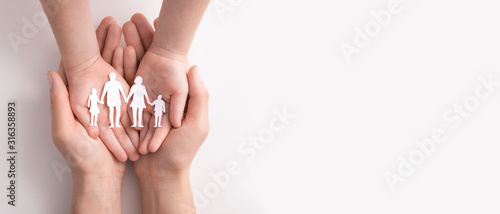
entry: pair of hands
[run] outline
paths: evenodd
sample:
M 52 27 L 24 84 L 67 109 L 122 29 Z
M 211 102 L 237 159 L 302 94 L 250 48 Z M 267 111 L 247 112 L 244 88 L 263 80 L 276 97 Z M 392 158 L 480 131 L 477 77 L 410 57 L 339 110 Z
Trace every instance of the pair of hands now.
M 125 49 L 120 46 L 121 28 L 111 16 L 103 19 L 96 32 L 101 53 L 96 56 L 90 64 L 83 69 L 69 72 L 60 65 L 59 74 L 53 71 L 48 72 L 51 96 L 52 135 L 54 143 L 71 167 L 73 176 L 74 187 L 85 189 L 89 186 L 102 187 L 102 192 L 111 193 L 118 197 L 121 190 L 121 182 L 125 169 L 125 161 L 128 157 L 134 161 L 134 168 L 141 184 L 141 192 L 162 186 L 165 180 L 174 185 L 176 181 L 189 183 L 189 167 L 196 153 L 208 134 L 208 93 L 198 74 L 197 66 L 190 67 L 186 79 L 187 58 L 155 47 L 151 44 L 154 32 L 146 18 L 139 13 L 123 26 L 123 32 L 127 45 Z M 130 117 L 121 115 L 122 128 L 108 128 L 107 109 L 103 110 L 98 121 L 98 130 L 89 126 L 90 120 L 85 98 L 88 97 L 88 88 L 104 85 L 110 72 L 118 73 L 117 80 L 121 82 L 126 94 L 136 75 L 142 76 L 145 84 L 150 88 L 149 94 L 154 97 L 159 94 L 170 95 L 165 99 L 170 100 L 170 112 L 163 122 L 165 128 L 153 128 L 154 116 L 150 121 L 148 127 L 138 131 L 130 127 Z M 156 151 L 138 158 L 137 147 L 143 154 L 149 151 Z M 168 116 L 175 128 L 170 130 Z M 126 112 L 127 105 L 122 105 L 122 112 Z M 185 113 L 183 104 L 187 104 Z M 177 102 L 179 106 L 172 105 Z M 185 92 L 186 98 L 182 98 Z
M 90 137 L 95 139 L 99 137 L 118 160 L 123 162 L 128 159 L 135 161 L 139 159 L 139 153 L 144 154 L 156 151 L 168 134 L 172 127 L 177 128 L 181 126 L 184 111 L 188 92 L 188 86 L 186 75 L 189 68 L 189 63 L 186 55 L 175 53 L 162 48 L 153 42 L 154 30 L 146 18 L 141 14 L 135 14 L 123 27 L 123 31 L 114 18 L 110 17 L 103 19 L 96 32 L 100 51 L 79 66 L 64 69 L 60 66 L 61 75 L 67 82 L 71 106 L 75 115 L 87 131 Z M 167 115 L 162 118 L 163 127 L 154 128 L 154 109 L 148 105 L 143 117 L 144 128 L 138 127 L 134 129 L 131 122 L 132 115 L 127 104 L 122 105 L 120 111 L 120 127 L 109 128 L 109 111 L 101 105 L 101 113 L 98 118 L 97 127 L 89 125 L 90 121 L 87 99 L 91 88 L 95 88 L 101 94 L 104 84 L 109 80 L 108 76 L 112 71 L 118 74 L 116 80 L 122 84 L 125 93 L 128 94 L 136 76 L 141 76 L 150 96 L 155 99 L 160 93 L 167 102 L 166 109 Z M 127 47 L 123 49 L 120 45 L 122 31 L 126 42 Z

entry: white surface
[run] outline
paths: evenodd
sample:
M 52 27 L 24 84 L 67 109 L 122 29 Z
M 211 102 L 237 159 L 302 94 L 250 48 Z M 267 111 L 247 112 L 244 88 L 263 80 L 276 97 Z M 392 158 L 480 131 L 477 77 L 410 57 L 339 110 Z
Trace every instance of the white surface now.
M 498 213 L 500 195 L 499 170 L 500 88 L 487 99 L 480 102 L 477 110 L 455 131 L 443 118 L 443 114 L 456 103 L 460 103 L 475 92 L 479 77 L 491 74 L 500 82 L 500 36 L 498 2 L 489 0 L 467 1 L 402 0 L 403 12 L 392 17 L 391 21 L 349 65 L 338 47 L 343 41 L 352 43 L 355 28 L 371 21 L 370 11 L 386 8 L 389 0 L 297 1 L 241 0 L 221 18 L 214 9 L 215 2 L 228 0 L 213 0 L 198 31 L 190 53 L 191 63 L 200 65 L 201 75 L 211 94 L 210 112 L 211 130 L 208 138 L 196 157 L 192 167 L 192 187 L 198 191 L 213 187 L 210 174 L 225 170 L 228 164 L 240 163 L 240 170 L 199 213 L 215 214 L 330 213 Z M 37 1 L 4 1 L 1 8 L 0 59 L 2 67 L 1 96 L 0 129 L 6 130 L 7 100 L 16 100 L 18 104 L 18 130 L 19 138 L 17 207 L 9 207 L 5 195 L 0 201 L 0 213 L 68 213 L 71 199 L 71 176 L 67 172 L 59 181 L 52 167 L 53 163 L 67 164 L 51 142 L 49 120 L 48 86 L 45 74 L 49 69 L 57 69 L 60 56 L 49 25 L 45 25 L 15 53 L 6 36 L 9 32 L 21 34 L 24 16 L 30 19 L 42 9 Z M 395 171 L 400 154 L 405 157 L 418 148 L 413 141 L 430 137 L 431 130 L 438 127 L 445 128 L 448 138 L 392 193 L 383 175 L 387 171 Z M 151 22 L 158 13 L 161 1 L 108 0 L 92 2 L 95 25 L 107 15 L 115 16 L 121 25 L 135 12 L 143 12 Z M 249 139 L 267 131 L 275 115 L 274 110 L 285 106 L 296 117 L 254 156 L 238 153 L 238 147 Z M 123 213 L 140 213 L 137 180 L 129 164 L 123 183 Z M 7 193 L 6 131 L 0 131 L 1 140 L 0 183 L 2 196 Z

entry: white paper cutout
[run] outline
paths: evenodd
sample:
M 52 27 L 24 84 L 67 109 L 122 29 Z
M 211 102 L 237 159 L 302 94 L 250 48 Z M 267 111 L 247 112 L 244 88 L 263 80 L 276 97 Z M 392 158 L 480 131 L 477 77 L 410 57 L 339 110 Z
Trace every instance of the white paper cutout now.
M 97 118 L 100 111 L 96 103 L 104 104 L 104 97 L 107 95 L 106 103 L 109 108 L 109 112 L 110 128 L 116 127 L 120 127 L 119 123 L 120 117 L 120 108 L 122 104 L 120 94 L 121 94 L 126 103 L 132 97 L 132 102 L 129 104 L 133 111 L 133 123 L 132 127 L 144 127 L 142 124 L 142 119 L 143 111 L 146 107 L 144 99 L 145 98 L 148 104 L 154 107 L 155 125 L 154 127 L 161 127 L 161 121 L 163 114 L 166 110 L 165 107 L 165 103 L 162 99 L 162 95 L 158 95 L 157 99 L 152 104 L 149 100 L 146 88 L 142 83 L 143 81 L 142 77 L 137 76 L 134 81 L 135 84 L 131 87 L 130 92 L 127 97 L 126 97 L 120 82 L 116 80 L 116 73 L 111 72 L 109 75 L 110 81 L 105 83 L 102 95 L 100 101 L 96 93 L 97 93 L 95 88 L 93 88 L 88 100 L 88 107 L 91 114 L 91 121 L 90 126 L 97 126 Z M 114 113 L 116 110 L 116 119 Z M 138 125 L 137 124 L 137 119 L 139 120 Z
M 91 121 L 90 126 L 97 126 L 97 121 L 98 115 L 100 112 L 97 103 L 105 104 L 101 101 L 100 101 L 96 93 L 96 89 L 94 88 L 92 88 L 91 93 L 88 100 L 88 107 L 91 114 Z
M 106 82 L 103 91 L 101 98 L 101 102 L 103 102 L 104 98 L 104 97 L 107 93 L 107 98 L 106 103 L 109 108 L 109 114 L 110 124 L 111 122 L 110 128 L 116 127 L 120 127 L 119 123 L 120 117 L 120 108 L 122 104 L 121 102 L 120 93 L 122 94 L 124 100 L 127 102 L 123 88 L 120 82 L 116 80 L 116 73 L 110 73 L 109 75 L 110 81 Z M 114 125 L 113 122 L 114 110 L 116 110 L 116 122 Z
M 161 124 L 161 120 L 163 113 L 164 111 L 165 113 L 165 103 L 162 99 L 162 95 L 158 95 L 158 98 L 149 105 L 154 106 L 155 126 L 153 127 L 162 127 Z
M 143 80 L 141 76 L 137 76 L 134 81 L 135 84 L 131 87 L 130 92 L 126 100 L 128 103 L 128 99 L 133 95 L 133 98 L 131 103 L 130 106 L 132 108 L 133 114 L 133 123 L 132 127 L 136 127 L 137 125 L 137 118 L 139 119 L 139 123 L 138 127 L 144 127 L 142 124 L 142 117 L 143 109 L 147 107 L 146 106 L 144 101 L 144 97 L 146 98 L 147 102 L 151 105 L 145 86 L 141 84 Z M 136 114 L 139 113 L 138 115 Z

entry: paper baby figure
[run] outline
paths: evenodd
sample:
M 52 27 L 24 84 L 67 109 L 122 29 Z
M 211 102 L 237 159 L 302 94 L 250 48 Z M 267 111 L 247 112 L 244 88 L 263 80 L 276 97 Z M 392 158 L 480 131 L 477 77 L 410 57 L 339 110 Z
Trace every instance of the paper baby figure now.
M 145 97 L 149 105 L 150 103 L 151 105 L 145 86 L 141 84 L 143 80 L 141 76 L 137 76 L 134 81 L 135 84 L 131 87 L 130 92 L 127 98 L 126 97 L 127 102 L 133 94 L 133 99 L 130 105 L 133 111 L 133 123 L 132 127 L 137 127 L 137 117 L 139 121 L 139 123 L 138 127 L 143 127 L 142 122 L 142 114 L 145 107 L 146 109 L 145 101 L 144 103 L 144 99 Z M 139 113 L 138 115 L 136 114 Z
M 150 105 L 153 106 L 154 106 L 155 126 L 153 127 L 162 127 L 161 124 L 161 120 L 163 113 L 164 111 L 165 113 L 165 103 L 162 99 L 162 95 L 158 95 L 158 98 Z
M 116 127 L 120 127 L 119 123 L 120 117 L 120 108 L 122 104 L 120 96 L 120 92 L 122 95 L 124 100 L 127 102 L 123 88 L 120 82 L 116 80 L 116 73 L 110 73 L 109 75 L 110 81 L 106 82 L 103 91 L 101 98 L 101 102 L 103 102 L 104 98 L 104 97 L 107 93 L 107 99 L 106 103 L 109 108 L 110 129 L 111 128 Z M 116 108 L 116 120 L 113 120 L 114 115 L 114 111 Z M 117 121 L 114 125 L 113 121 Z
M 91 121 L 90 126 L 97 126 L 97 121 L 98 115 L 100 112 L 97 103 L 105 104 L 103 102 L 99 101 L 99 99 L 96 93 L 96 89 L 94 88 L 92 88 L 91 93 L 88 100 L 88 108 L 90 108 L 91 117 Z

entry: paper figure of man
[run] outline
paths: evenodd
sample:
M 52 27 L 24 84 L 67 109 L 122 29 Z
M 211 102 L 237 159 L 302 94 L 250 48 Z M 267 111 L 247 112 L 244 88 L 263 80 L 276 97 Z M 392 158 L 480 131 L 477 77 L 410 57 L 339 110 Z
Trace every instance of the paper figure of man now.
M 100 112 L 97 103 L 105 104 L 104 103 L 100 101 L 96 93 L 96 89 L 94 88 L 92 88 L 91 93 L 88 100 L 88 108 L 90 108 L 91 117 L 91 121 L 90 126 L 97 126 L 97 121 L 98 115 Z
M 142 122 L 142 117 L 144 108 L 146 108 L 145 101 L 144 103 L 144 99 L 145 97 L 149 105 L 150 103 L 151 105 L 145 86 L 141 84 L 143 80 L 141 76 L 137 76 L 134 81 L 135 84 L 131 87 L 129 94 L 126 100 L 130 99 L 131 96 L 133 96 L 133 99 L 130 105 L 133 111 L 133 123 L 132 127 L 136 127 L 137 125 L 137 119 L 139 120 L 139 124 L 138 127 L 143 127 Z
M 161 124 L 161 122 L 162 116 L 165 111 L 165 103 L 162 99 L 162 95 L 158 95 L 157 99 L 150 105 L 153 106 L 154 106 L 155 126 L 153 127 L 162 127 Z
M 127 102 L 123 88 L 120 82 L 116 80 L 116 73 L 111 72 L 109 75 L 110 81 L 106 82 L 103 91 L 101 98 L 101 103 L 104 99 L 104 97 L 107 93 L 107 98 L 106 103 L 109 108 L 110 129 L 111 128 L 116 127 L 120 127 L 119 123 L 120 117 L 120 110 L 122 103 L 121 99 L 120 94 L 122 95 L 124 100 Z M 116 109 L 116 119 L 114 120 L 114 113 Z M 112 121 L 116 121 L 116 123 L 112 123 L 114 122 Z

